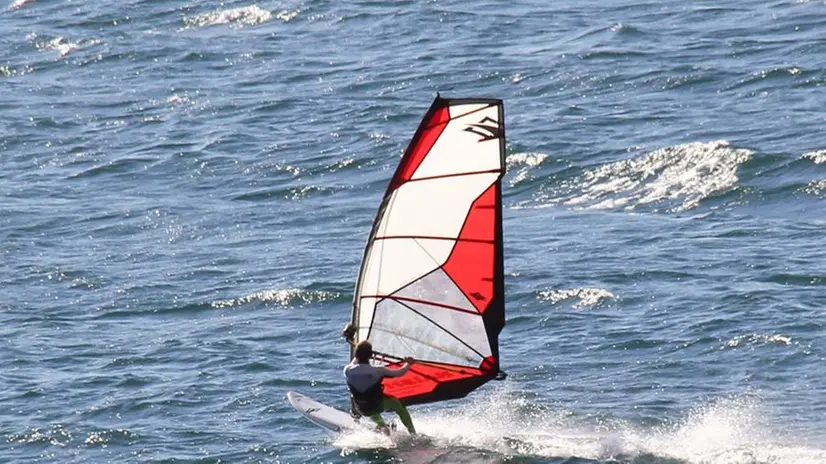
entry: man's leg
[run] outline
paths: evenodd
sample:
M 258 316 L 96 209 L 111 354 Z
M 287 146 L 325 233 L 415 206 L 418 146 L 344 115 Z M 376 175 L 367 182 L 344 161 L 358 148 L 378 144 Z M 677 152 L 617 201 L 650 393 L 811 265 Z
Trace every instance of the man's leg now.
M 367 416 L 376 423 L 378 430 L 383 433 L 389 436 L 390 430 L 384 421 L 382 415 L 381 415 L 384 410 L 383 405 L 380 403 L 378 412 L 377 410 L 374 414 Z
M 379 431 L 386 434 L 389 434 L 389 429 L 383 419 L 380 412 L 369 416 L 371 420 L 372 420 L 377 424 L 378 428 Z
M 398 399 L 388 396 L 384 396 L 382 400 L 382 408 L 386 411 L 393 411 L 398 415 L 410 434 L 415 434 L 416 432 L 409 414 L 403 404 Z

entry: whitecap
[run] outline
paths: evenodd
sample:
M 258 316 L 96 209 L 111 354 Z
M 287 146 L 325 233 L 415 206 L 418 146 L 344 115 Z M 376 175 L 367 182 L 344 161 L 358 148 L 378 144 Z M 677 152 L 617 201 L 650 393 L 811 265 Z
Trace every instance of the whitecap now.
M 573 307 L 580 308 L 599 305 L 598 304 L 607 299 L 616 299 L 616 296 L 607 290 L 599 288 L 577 288 L 573 289 L 542 290 L 538 292 L 538 299 L 555 303 L 571 299 L 576 299 L 580 300 Z
M 513 176 L 509 182 L 510 186 L 514 186 L 526 180 L 533 169 L 541 165 L 547 157 L 547 154 L 535 152 L 523 152 L 510 155 L 506 158 L 507 169 Z
M 308 304 L 322 302 L 336 298 L 340 295 L 336 292 L 320 291 L 311 291 L 294 288 L 291 289 L 267 290 L 253 293 L 242 297 L 223 300 L 218 300 L 211 303 L 211 306 L 215 308 L 222 308 L 233 307 L 249 303 L 255 301 L 276 303 L 278 306 L 287 307 L 296 305 L 300 306 Z
M 183 20 L 187 28 L 191 28 L 209 26 L 224 24 L 230 24 L 230 26 L 240 28 L 246 26 L 261 24 L 272 20 L 272 13 L 255 5 L 215 11 L 189 16 L 185 16 Z
M 725 347 L 731 348 L 735 348 L 746 345 L 765 345 L 770 344 L 787 345 L 791 345 L 792 341 L 791 337 L 779 334 L 763 334 L 754 333 L 735 336 L 725 343 Z
M 826 190 L 826 179 L 822 179 L 818 180 L 814 180 L 809 182 L 806 186 L 804 191 L 809 194 L 818 196 L 823 195 Z
M 16 0 L 10 4 L 7 9 L 9 10 L 13 10 L 18 9 L 22 7 L 27 3 L 31 3 L 35 0 Z
M 810 159 L 816 164 L 821 164 L 826 163 L 826 150 L 817 150 L 819 151 L 810 152 L 803 155 L 802 157 Z
M 97 45 L 102 43 L 102 41 L 95 39 L 73 41 L 63 37 L 58 36 L 51 39 L 38 41 L 38 36 L 33 33 L 28 35 L 27 34 L 27 39 L 33 42 L 36 48 L 41 51 L 54 50 L 58 52 L 59 56 L 63 57 L 77 49 Z
M 297 17 L 298 17 L 300 11 L 296 10 L 292 11 L 284 10 L 277 14 L 276 18 L 286 23 L 291 21 Z
M 702 200 L 731 188 L 738 183 L 737 169 L 752 157 L 751 150 L 730 147 L 727 141 L 699 142 L 678 145 L 659 149 L 639 157 L 610 163 L 594 169 L 587 170 L 580 176 L 551 187 L 549 192 L 541 192 L 536 199 L 540 206 L 549 206 L 561 204 L 577 208 L 590 209 L 613 209 L 620 208 L 631 210 L 639 206 L 667 202 L 677 204 L 669 209 L 679 212 L 695 208 Z

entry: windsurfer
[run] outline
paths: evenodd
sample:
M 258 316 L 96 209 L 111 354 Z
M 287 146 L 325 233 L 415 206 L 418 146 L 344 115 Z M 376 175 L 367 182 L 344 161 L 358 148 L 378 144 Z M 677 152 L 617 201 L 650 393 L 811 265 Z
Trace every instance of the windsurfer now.
M 407 410 L 401 401 L 383 393 L 382 379 L 386 377 L 399 377 L 408 371 L 413 362 L 413 358 L 404 358 L 405 364 L 397 369 L 392 369 L 381 366 L 374 366 L 369 363 L 373 354 L 372 345 L 365 340 L 358 343 L 355 347 L 355 356 L 349 364 L 343 369 L 351 395 L 352 403 L 357 412 L 372 419 L 383 433 L 390 433 L 380 413 L 391 410 L 397 414 L 411 435 L 416 433 L 413 423 Z M 345 336 L 352 345 L 352 335 L 348 338 L 345 332 Z

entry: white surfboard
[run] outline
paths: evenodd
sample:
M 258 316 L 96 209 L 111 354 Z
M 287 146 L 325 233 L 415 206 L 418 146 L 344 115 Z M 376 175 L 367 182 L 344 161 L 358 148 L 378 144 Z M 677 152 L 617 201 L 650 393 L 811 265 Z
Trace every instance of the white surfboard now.
M 335 432 L 340 432 L 348 430 L 367 430 L 376 431 L 376 427 L 371 420 L 357 421 L 348 413 L 323 404 L 297 392 L 290 391 L 286 394 L 290 404 L 305 417 L 314 423 L 328 430 Z

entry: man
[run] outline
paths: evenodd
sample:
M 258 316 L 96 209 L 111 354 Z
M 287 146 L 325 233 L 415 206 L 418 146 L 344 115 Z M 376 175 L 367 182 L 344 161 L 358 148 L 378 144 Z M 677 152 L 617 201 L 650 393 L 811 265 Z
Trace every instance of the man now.
M 383 393 L 382 379 L 386 377 L 398 377 L 409 371 L 413 358 L 404 358 L 405 363 L 400 369 L 391 369 L 384 367 L 371 365 L 370 360 L 373 354 L 372 345 L 366 340 L 358 343 L 355 348 L 355 356 L 350 363 L 344 369 L 353 404 L 358 413 L 371 418 L 378 426 L 379 430 L 388 435 L 389 430 L 380 413 L 387 411 L 394 411 L 399 417 L 411 435 L 416 433 L 409 414 L 401 401 Z M 353 337 L 347 337 L 349 341 Z

